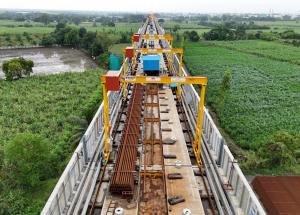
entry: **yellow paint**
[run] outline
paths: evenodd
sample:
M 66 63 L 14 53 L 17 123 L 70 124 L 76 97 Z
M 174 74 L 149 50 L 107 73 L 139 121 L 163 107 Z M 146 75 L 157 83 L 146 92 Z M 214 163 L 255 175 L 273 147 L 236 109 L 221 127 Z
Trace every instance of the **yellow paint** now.
M 104 142 L 105 146 L 104 151 L 105 161 L 107 162 L 109 158 L 110 154 L 110 125 L 109 112 L 109 108 L 107 91 L 105 86 L 106 80 L 105 76 L 102 76 L 101 81 L 102 79 L 102 90 L 103 94 L 104 110 Z
M 204 109 L 204 103 L 205 97 L 206 85 L 202 85 L 201 88 L 201 92 L 200 99 L 198 107 L 198 115 L 197 119 L 196 132 L 195 139 L 193 142 L 193 147 L 196 159 L 197 162 L 199 166 L 202 166 L 201 157 L 201 150 L 202 132 L 203 117 Z

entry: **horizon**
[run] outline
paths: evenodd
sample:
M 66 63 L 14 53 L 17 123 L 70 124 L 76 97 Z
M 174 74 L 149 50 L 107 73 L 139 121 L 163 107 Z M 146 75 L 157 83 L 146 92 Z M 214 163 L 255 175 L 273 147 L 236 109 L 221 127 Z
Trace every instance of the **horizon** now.
M 69 0 L 61 1 L 57 0 L 53 0 L 50 2 L 37 2 L 34 0 L 21 1 L 23 0 L 12 0 L 1 3 L 0 10 L 29 10 L 52 11 L 67 11 L 90 12 L 133 13 L 180 13 L 185 14 L 189 13 L 200 14 L 202 13 L 207 14 L 225 14 L 223 13 L 239 14 L 300 14 L 300 1 L 292 0 L 287 0 L 283 2 L 279 0 L 266 0 L 262 2 L 259 0 L 244 0 L 242 3 L 238 0 L 226 0 L 226 3 L 222 0 L 212 0 L 205 3 L 201 1 L 187 0 L 184 3 L 180 2 L 175 3 L 170 0 L 165 0 L 158 5 L 153 3 L 149 4 L 136 0 L 129 0 L 125 2 L 120 2 L 117 0 L 111 0 L 108 2 L 104 2 L 93 0 L 86 0 L 83 5 L 82 2 L 77 0 L 73 1 Z M 135 10 L 136 7 L 139 6 L 140 10 Z
M 63 9 L 50 9 L 38 8 L 34 9 L 26 8 L 1 8 L 0 6 L 0 12 L 5 12 L 9 11 L 16 12 L 45 12 L 43 13 L 52 12 L 56 12 L 61 13 L 65 12 L 84 13 L 107 13 L 116 14 L 120 13 L 129 14 L 140 14 L 144 15 L 153 14 L 167 14 L 176 15 L 174 14 L 181 15 L 221 15 L 225 14 L 234 15 L 241 15 L 245 14 L 252 15 L 271 15 L 269 14 L 276 15 L 299 15 L 300 17 L 300 11 L 298 12 L 275 12 L 271 11 L 267 12 L 162 12 L 144 11 L 140 12 L 136 11 L 120 11 L 114 10 L 116 11 L 94 10 L 89 10 L 69 9 L 71 10 Z

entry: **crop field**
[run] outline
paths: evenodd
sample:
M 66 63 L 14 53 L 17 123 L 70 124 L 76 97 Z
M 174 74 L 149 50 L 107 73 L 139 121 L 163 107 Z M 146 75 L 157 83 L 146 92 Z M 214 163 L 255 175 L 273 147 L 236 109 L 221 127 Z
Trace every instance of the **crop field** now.
M 33 45 L 40 44 L 43 35 L 53 32 L 55 29 L 55 23 L 51 23 L 47 25 L 41 23 L 33 22 L 20 22 L 12 20 L 0 20 L 0 46 Z M 141 25 L 141 23 L 115 23 L 115 27 L 104 26 L 100 23 L 96 23 L 95 27 L 92 22 L 83 22 L 78 25 L 72 24 L 69 25 L 77 28 L 81 27 L 85 27 L 89 31 L 107 32 L 111 37 L 112 40 L 118 40 L 121 32 L 125 32 L 131 34 L 137 30 Z
M 101 23 L 97 23 L 96 26 L 93 26 L 93 23 L 89 22 L 83 22 L 85 23 L 81 23 L 79 26 L 85 27 L 88 31 L 103 31 L 110 32 L 110 31 L 118 33 L 119 32 L 136 32 L 136 30 L 143 24 L 141 23 L 115 23 L 115 27 L 110 27 L 101 25 Z
M 99 76 L 102 71 L 98 70 L 92 70 L 81 73 L 67 73 L 55 75 L 43 76 L 36 76 L 12 82 L 0 80 L 0 156 L 2 147 L 17 134 L 29 132 L 35 134 L 39 134 L 50 142 L 52 152 L 56 157 L 56 164 L 58 167 L 56 174 L 57 178 L 65 166 L 69 156 L 73 151 L 77 144 L 76 139 L 81 137 L 88 124 L 88 122 L 99 105 L 101 96 Z M 57 179 L 53 178 L 45 181 L 35 190 L 17 190 L 7 187 L 7 189 L 0 186 L 5 190 L 0 192 L 0 214 L 3 206 L 8 207 L 10 214 L 35 214 L 39 213 L 55 184 Z M 1 177 L 0 173 L 0 185 L 2 185 Z
M 197 29 L 204 28 L 204 29 L 208 27 L 200 25 L 195 21 L 181 22 L 179 22 L 166 20 L 162 25 L 162 27 L 167 29 L 172 28 L 174 28 L 174 26 L 179 25 L 181 29 Z
M 0 20 L 0 35 L 7 34 L 22 34 L 25 32 L 32 34 L 40 34 L 49 33 L 53 31 L 54 27 L 54 25 L 48 26 L 43 25 L 42 23 L 32 22 L 20 22 L 12 20 Z
M 221 41 L 213 42 L 212 41 L 213 45 L 222 47 L 234 50 L 241 52 L 252 54 L 280 61 L 290 62 L 291 63 L 300 65 L 300 52 L 299 47 L 292 46 L 290 45 L 286 45 L 275 41 L 275 42 L 264 41 L 260 40 L 242 40 L 238 41 Z
M 1 102 L 0 115 L 0 143 L 5 144 L 14 135 L 21 132 L 28 132 L 37 133 L 51 140 L 54 145 L 62 141 L 71 133 L 70 126 L 67 122 L 68 117 L 75 116 L 84 117 L 83 113 L 84 107 L 90 96 L 98 87 L 100 71 L 89 71 L 81 73 L 69 73 L 45 76 L 37 76 L 12 82 L 0 80 L 0 98 Z M 63 121 L 58 122 L 59 119 Z
M 300 30 L 300 22 L 298 21 L 255 21 L 255 24 L 268 26 L 274 29 L 290 29 L 293 28 L 291 29 L 299 28 Z
M 43 23 L 31 22 L 20 22 L 12 20 L 0 20 L 0 35 L 7 34 L 22 34 L 25 32 L 32 34 L 42 34 L 49 33 L 53 31 L 55 27 L 55 23 L 51 23 L 47 25 L 41 24 Z M 115 23 L 115 27 L 110 27 L 101 25 L 101 23 L 96 23 L 95 27 L 92 22 L 82 22 L 77 26 L 73 24 L 70 26 L 79 27 L 84 27 L 89 31 L 105 31 L 110 32 L 108 31 L 123 32 L 130 32 L 130 31 L 134 32 L 140 27 L 142 23 Z
M 268 57 L 260 56 L 220 47 L 213 46 L 205 43 L 188 43 L 186 46 L 185 60 L 193 75 L 204 75 L 208 76 L 209 80 L 208 90 L 206 100 L 207 104 L 212 107 L 217 114 L 221 125 L 234 141 L 240 146 L 246 149 L 256 149 L 278 131 L 283 130 L 290 132 L 299 132 L 300 104 L 300 75 L 299 77 L 300 66 L 292 63 L 275 60 Z M 220 93 L 220 87 L 225 71 L 232 71 L 231 89 L 225 94 L 224 103 L 218 104 Z M 264 53 L 264 45 L 260 48 Z M 243 43 L 240 48 L 243 49 Z M 287 45 L 287 49 L 291 48 Z

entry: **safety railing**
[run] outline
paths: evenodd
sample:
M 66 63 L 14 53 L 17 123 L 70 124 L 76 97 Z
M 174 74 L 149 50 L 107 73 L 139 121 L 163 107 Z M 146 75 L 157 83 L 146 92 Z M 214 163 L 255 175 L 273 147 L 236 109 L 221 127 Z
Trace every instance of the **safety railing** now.
M 103 102 L 99 108 L 85 133 L 81 139 L 79 144 L 72 156 L 67 166 L 61 176 L 47 202 L 41 213 L 46 215 L 59 214 L 67 214 L 73 208 L 70 208 L 79 196 L 81 191 L 82 185 L 89 182 L 85 181 L 87 175 L 90 169 L 91 164 L 96 152 L 99 147 L 102 147 L 100 143 L 103 138 L 104 132 L 104 121 Z M 108 92 L 110 114 L 111 122 L 115 122 L 120 105 L 121 101 L 122 91 L 120 92 Z M 122 70 L 123 68 L 119 69 Z
M 266 213 L 245 177 L 229 149 L 225 141 L 211 117 L 208 110 L 205 107 L 204 111 L 203 128 L 203 143 L 208 149 L 210 155 L 213 160 L 213 164 L 215 167 L 220 181 L 223 186 L 224 193 L 226 193 L 230 203 L 233 204 L 233 209 L 235 213 L 249 215 L 266 215 Z M 182 85 L 182 96 L 183 104 L 193 132 L 196 130 L 196 121 L 198 109 L 199 96 L 193 85 Z M 174 69 L 178 68 L 179 60 L 177 56 L 174 56 L 175 62 Z M 187 71 L 182 67 L 184 76 L 188 75 Z

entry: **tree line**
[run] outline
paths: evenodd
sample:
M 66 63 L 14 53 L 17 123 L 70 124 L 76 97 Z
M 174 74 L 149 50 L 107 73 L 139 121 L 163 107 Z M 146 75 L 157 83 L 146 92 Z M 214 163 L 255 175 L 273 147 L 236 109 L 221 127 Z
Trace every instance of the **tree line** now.
M 44 35 L 40 44 L 47 47 L 54 45 L 67 46 L 69 47 L 83 49 L 87 51 L 94 59 L 98 58 L 98 60 L 102 59 L 104 54 L 108 55 L 107 54 L 109 46 L 113 43 L 108 34 L 104 32 L 95 32 L 87 31 L 86 28 L 82 27 L 79 28 L 70 26 L 64 23 L 57 24 L 55 29 L 52 33 Z

